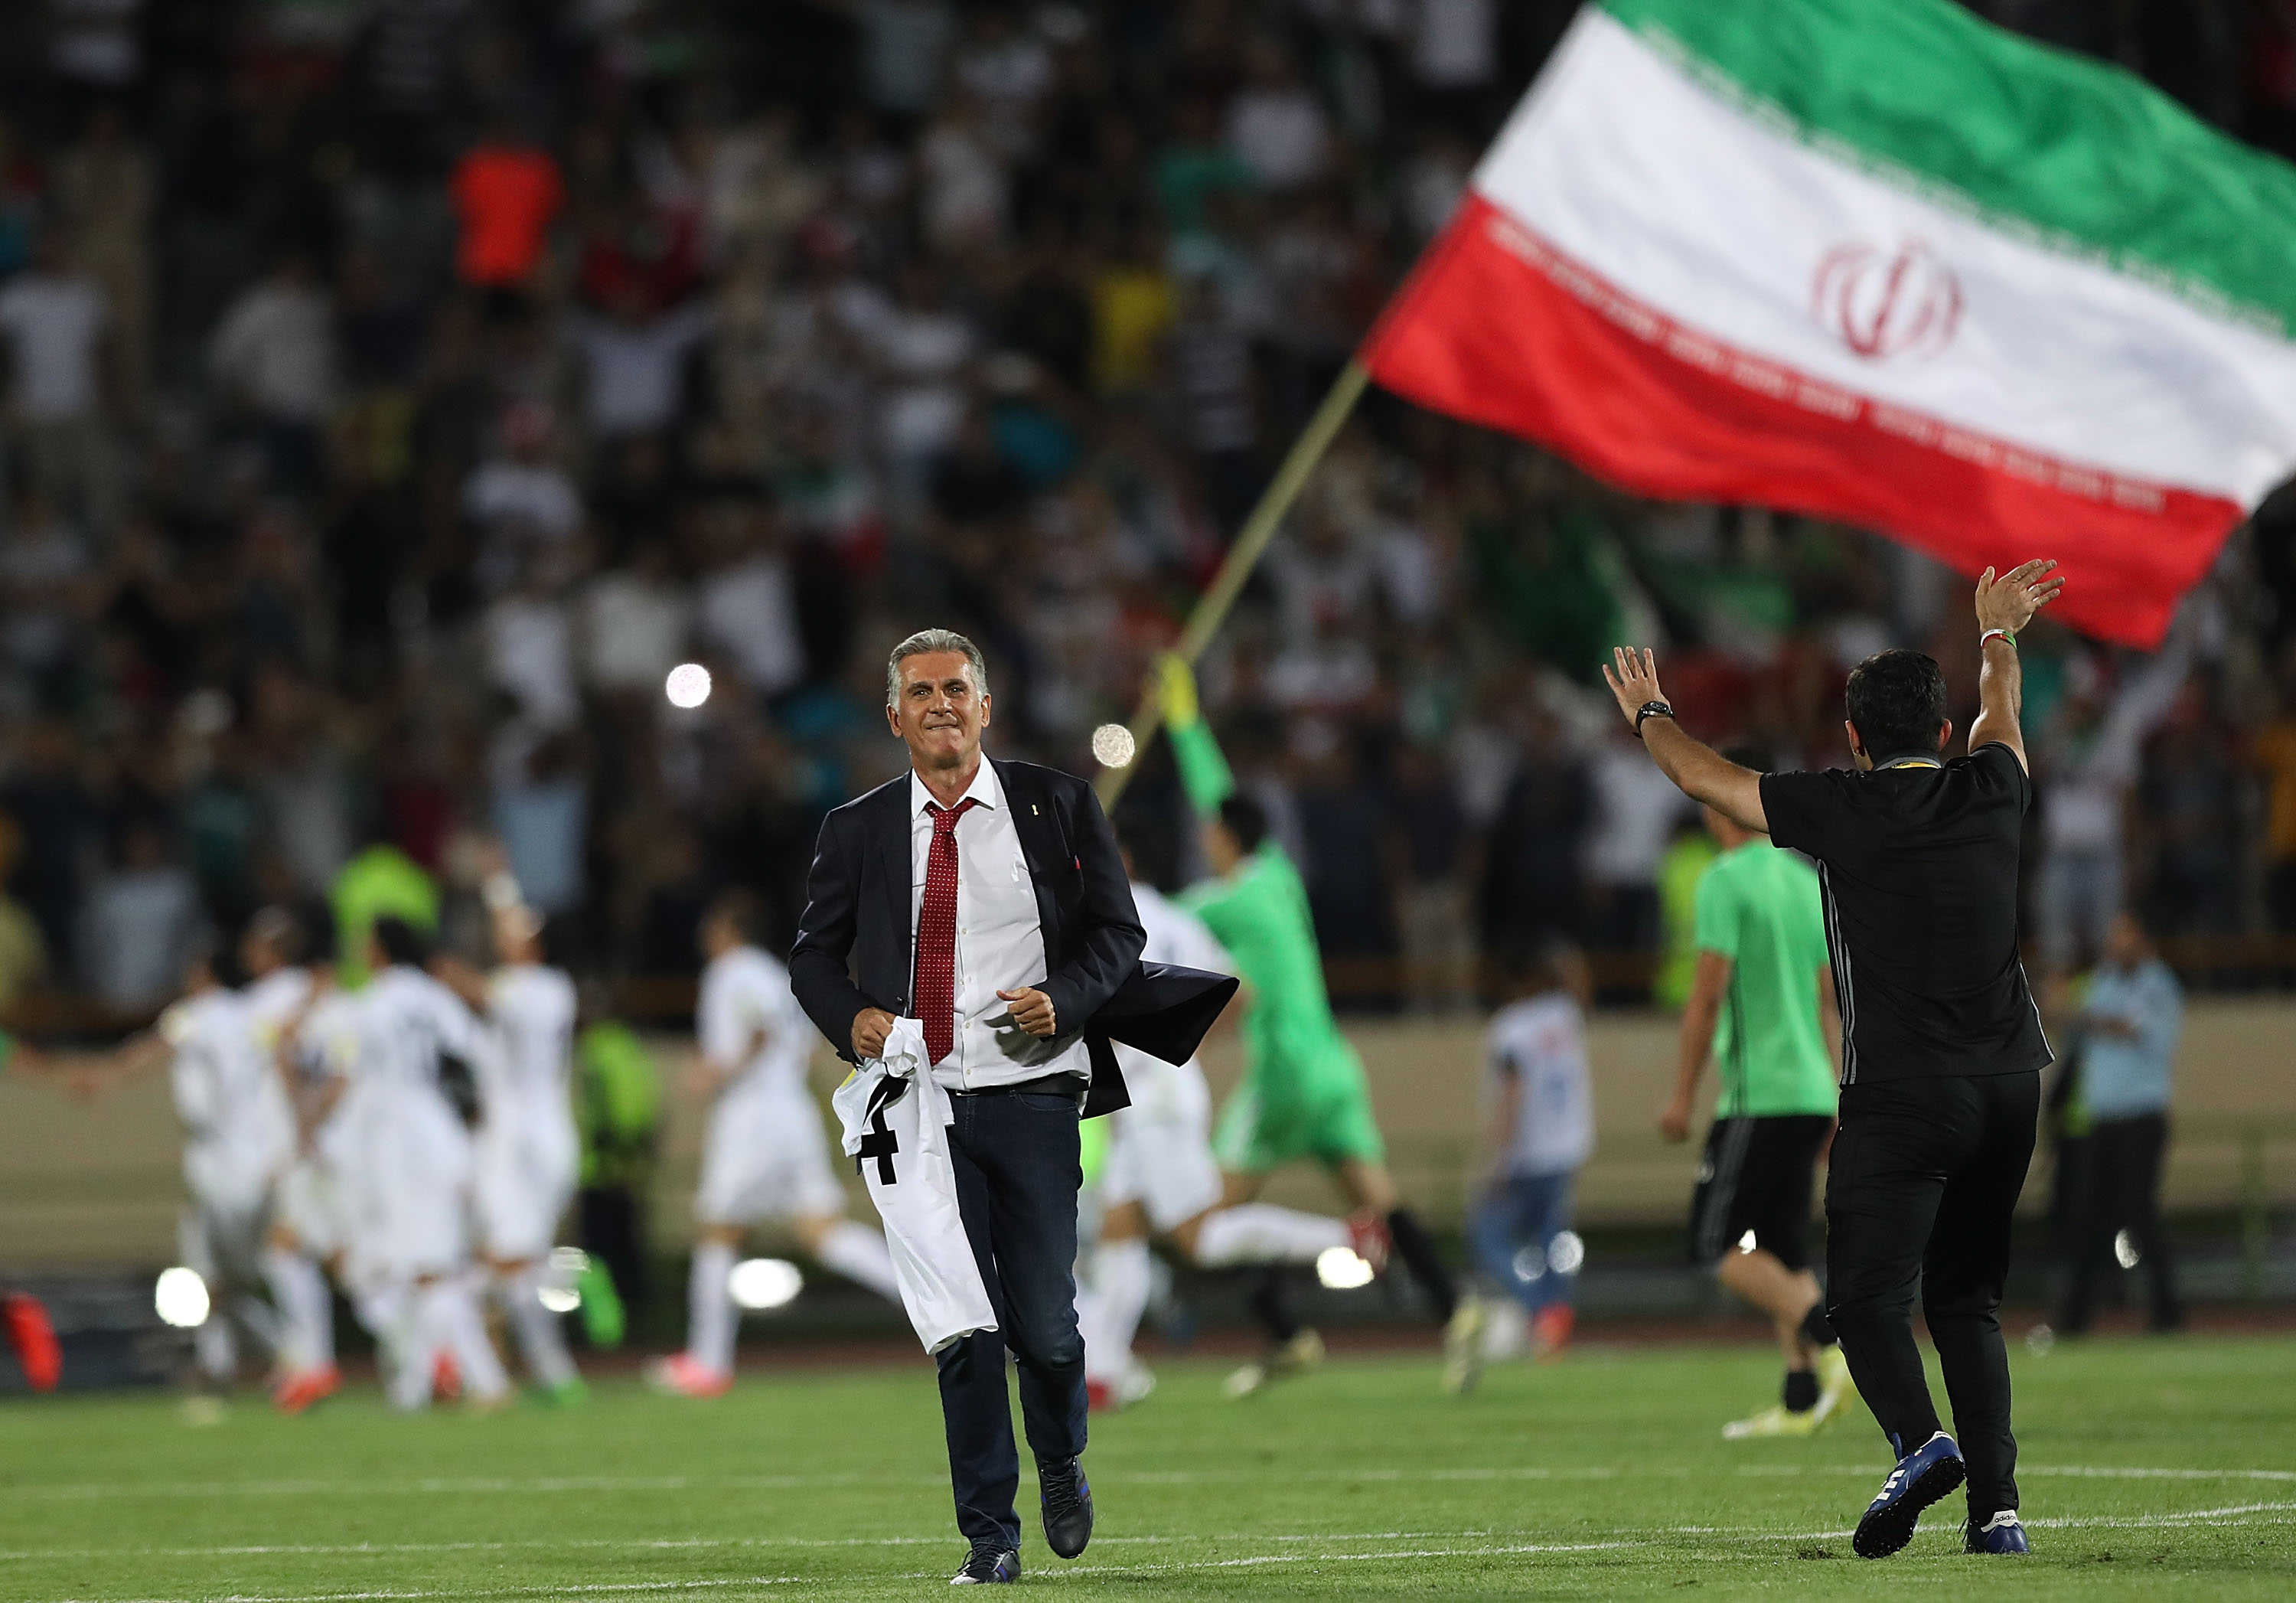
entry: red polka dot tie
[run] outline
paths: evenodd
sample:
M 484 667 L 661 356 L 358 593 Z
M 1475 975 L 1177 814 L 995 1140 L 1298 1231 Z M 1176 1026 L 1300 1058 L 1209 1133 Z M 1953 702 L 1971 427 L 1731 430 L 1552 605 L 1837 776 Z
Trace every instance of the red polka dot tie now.
M 954 1009 L 955 917 L 959 868 L 955 828 L 960 817 L 980 803 L 970 797 L 950 810 L 935 802 L 926 803 L 933 826 L 916 941 L 915 1001 L 931 1062 L 938 1064 L 950 1053 L 954 1040 Z

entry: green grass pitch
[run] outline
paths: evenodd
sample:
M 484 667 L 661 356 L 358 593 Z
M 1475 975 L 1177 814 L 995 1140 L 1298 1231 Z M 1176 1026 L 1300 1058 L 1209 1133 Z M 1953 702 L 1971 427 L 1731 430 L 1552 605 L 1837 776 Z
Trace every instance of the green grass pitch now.
M 2024 1564 L 1959 1556 L 1957 1496 L 1935 1512 L 1905 1555 L 1874 1565 L 1849 1557 L 1846 1530 L 1884 1473 L 1883 1445 L 1863 1412 L 1812 1442 L 1722 1443 L 1718 1426 L 1774 1394 L 1773 1360 L 1759 1347 L 1588 1347 L 1559 1366 L 1496 1368 L 1470 1400 L 1440 1395 L 1432 1356 L 1349 1359 L 1251 1402 L 1222 1400 L 1218 1363 L 1169 1361 L 1147 1404 L 1093 1426 L 1099 1534 L 1083 1561 L 1061 1565 L 1028 1530 L 1023 1583 L 1069 1598 L 1780 1595 L 1868 1596 L 1954 1584 L 2031 1598 L 2296 1597 L 2296 1348 L 2282 1339 L 2101 1340 L 2016 1360 L 2026 1508 L 2038 1554 Z M 0 1599 L 284 1599 L 891 1598 L 935 1595 L 957 1561 L 930 1369 L 753 1370 L 719 1403 L 676 1402 L 609 1381 L 581 1410 L 393 1418 L 368 1391 L 291 1421 L 244 1400 L 218 1425 L 192 1427 L 168 1397 L 62 1399 L 0 1405 Z

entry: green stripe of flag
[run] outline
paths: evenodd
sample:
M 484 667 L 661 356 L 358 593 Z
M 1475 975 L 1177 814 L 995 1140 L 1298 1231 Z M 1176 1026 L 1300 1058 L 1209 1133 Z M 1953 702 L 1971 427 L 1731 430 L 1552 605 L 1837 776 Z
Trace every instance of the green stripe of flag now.
M 2220 135 L 2126 70 L 2030 42 L 1980 21 L 1948 0 L 1601 0 L 1606 10 L 1717 88 L 1796 137 L 2053 248 L 2096 259 L 2221 311 L 2284 333 L 2296 329 L 2296 169 Z

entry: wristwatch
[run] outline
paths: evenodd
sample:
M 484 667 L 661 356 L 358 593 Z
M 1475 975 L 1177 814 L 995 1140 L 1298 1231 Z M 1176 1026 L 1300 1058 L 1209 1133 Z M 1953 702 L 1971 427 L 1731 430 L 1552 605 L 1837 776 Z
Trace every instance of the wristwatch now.
M 1675 717 L 1674 711 L 1668 702 L 1654 699 L 1642 704 L 1636 711 L 1634 719 L 1634 729 L 1638 739 L 1642 737 L 1642 726 L 1644 720 L 1652 717 L 1663 717 L 1670 719 Z

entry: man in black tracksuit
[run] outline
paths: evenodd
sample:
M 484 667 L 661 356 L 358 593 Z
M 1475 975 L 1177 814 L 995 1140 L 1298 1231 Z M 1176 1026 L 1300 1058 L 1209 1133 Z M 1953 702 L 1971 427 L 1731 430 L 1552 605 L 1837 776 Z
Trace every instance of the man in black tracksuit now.
M 1998 577 L 1989 568 L 1978 585 L 1981 710 L 1969 734 L 1969 756 L 1947 760 L 1946 688 L 1936 662 L 1916 652 L 1885 651 L 1852 670 L 1844 699 L 1854 769 L 1761 776 L 1730 763 L 1679 729 L 1659 688 L 1651 655 L 1619 651 L 1605 678 L 1660 767 L 1687 794 L 1817 860 L 1843 1033 L 1840 1126 L 1829 1161 L 1827 1312 L 1858 1387 L 1900 1461 L 1860 1523 L 1852 1545 L 1861 1557 L 1884 1557 L 1906 1544 L 1921 1510 L 1968 1480 L 1968 1551 L 2021 1554 L 2007 1358 L 1997 1315 L 2007 1270 L 2011 1220 L 2034 1146 L 2040 1072 L 2052 1059 L 2018 955 L 2016 900 L 2021 821 L 2033 799 L 2018 721 L 2021 682 L 2013 634 L 2062 588 L 2052 562 L 2032 562 Z M 1940 1431 L 1910 1323 L 1917 1281 L 1946 1382 L 1960 1443 Z

